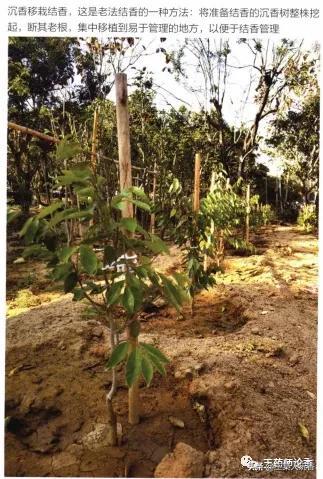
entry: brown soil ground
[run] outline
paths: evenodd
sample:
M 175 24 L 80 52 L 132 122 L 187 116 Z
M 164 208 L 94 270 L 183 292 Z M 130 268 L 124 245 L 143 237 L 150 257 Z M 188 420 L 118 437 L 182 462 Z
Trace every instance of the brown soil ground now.
M 265 458 L 315 458 L 316 400 L 317 264 L 317 239 L 288 226 L 275 226 L 263 230 L 252 238 L 260 253 L 247 257 L 227 256 L 225 272 L 219 276 L 217 287 L 197 295 L 195 317 L 183 319 L 167 308 L 142 316 L 142 339 L 159 346 L 172 359 L 166 378 L 155 377 L 149 388 L 141 387 L 142 421 L 136 428 L 127 425 L 127 394 L 122 371 L 119 372 L 119 388 L 114 402 L 122 437 L 119 447 L 106 447 L 99 433 L 105 422 L 105 394 L 110 384 L 110 375 L 104 369 L 107 335 L 97 316 L 91 316 L 87 305 L 72 302 L 71 295 L 62 296 L 48 280 L 41 264 L 33 261 L 20 264 L 11 264 L 16 250 L 9 249 L 8 291 L 9 316 L 7 324 L 6 397 L 6 416 L 10 416 L 6 438 L 6 476 L 152 477 L 157 463 L 180 441 L 206 453 L 205 477 L 260 477 L 261 473 L 245 471 L 240 464 L 240 457 L 247 454 L 259 462 Z M 178 251 L 172 247 L 172 258 L 160 261 L 166 273 L 175 270 L 180 262 Z M 270 472 L 269 477 L 314 478 L 315 472 Z M 169 415 L 182 420 L 185 428 L 176 427 L 169 422 Z M 22 288 L 31 302 L 18 301 Z M 17 287 L 18 279 L 25 281 L 30 273 L 34 277 Z

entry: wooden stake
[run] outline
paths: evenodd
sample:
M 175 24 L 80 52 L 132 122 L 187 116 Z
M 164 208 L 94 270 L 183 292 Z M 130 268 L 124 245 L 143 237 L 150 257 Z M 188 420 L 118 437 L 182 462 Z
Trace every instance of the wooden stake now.
M 193 211 L 198 211 L 200 206 L 200 175 L 201 161 L 201 157 L 200 153 L 196 153 L 195 158 L 195 167 L 194 184 L 193 205 Z
M 200 205 L 200 178 L 201 160 L 201 156 L 199 152 L 195 154 L 195 164 L 194 181 L 193 204 L 193 212 L 198 212 Z M 193 319 L 194 315 L 194 312 L 195 296 L 193 292 L 191 302 L 191 316 Z M 193 277 L 192 280 L 192 287 L 194 288 L 195 279 Z M 196 220 L 196 218 L 194 218 L 194 223 Z
M 216 173 L 215 171 L 212 171 L 211 177 L 210 188 L 210 193 L 212 193 L 213 192 L 215 187 Z M 209 263 L 209 259 L 207 254 L 204 254 L 203 264 L 203 268 L 204 272 L 206 272 L 208 268 Z
M 131 187 L 132 183 L 131 155 L 130 144 L 129 116 L 128 109 L 127 75 L 123 73 L 118 73 L 115 78 L 116 94 L 116 102 L 117 124 L 119 159 L 120 183 L 120 190 Z M 128 416 L 128 420 L 130 424 L 134 425 L 139 423 L 139 381 L 137 381 L 129 388 L 128 395 L 128 403 L 129 407 Z M 132 351 L 138 346 L 138 338 L 132 335 L 131 327 L 127 326 L 127 335 Z M 126 202 L 121 215 L 125 218 L 133 218 L 133 206 L 131 202 Z
M 155 160 L 154 166 L 153 185 L 152 195 L 152 199 L 153 205 L 155 202 L 157 185 L 157 175 L 156 166 L 156 162 Z M 154 234 L 155 232 L 155 214 L 154 211 L 151 215 L 151 221 L 150 225 L 151 229 L 151 233 Z
M 246 236 L 245 238 L 247 243 L 249 243 L 250 235 L 250 184 L 247 185 L 246 194 Z
M 127 82 L 127 75 L 123 73 L 117 73 L 115 78 L 116 96 L 117 129 L 118 135 L 119 164 L 120 180 L 120 189 L 122 190 L 132 186 L 132 173 L 131 162 L 130 139 L 129 122 L 128 105 Z M 129 202 L 127 202 L 122 212 L 123 217 L 133 217 L 133 205 Z

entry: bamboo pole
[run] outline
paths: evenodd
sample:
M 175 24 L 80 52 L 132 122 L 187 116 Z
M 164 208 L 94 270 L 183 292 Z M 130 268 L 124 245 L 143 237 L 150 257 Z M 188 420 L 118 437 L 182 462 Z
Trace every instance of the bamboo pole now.
M 22 133 L 36 137 L 45 141 L 55 143 L 59 143 L 60 139 L 45 134 L 35 130 L 22 126 L 12 122 L 8 122 L 8 128 L 11 129 L 22 132 Z
M 250 184 L 247 185 L 246 194 L 246 224 L 245 222 L 246 230 L 246 234 L 245 238 L 247 243 L 249 243 L 250 235 Z
M 117 131 L 118 135 L 119 168 L 120 176 L 120 190 L 131 187 L 132 183 L 131 152 L 130 147 L 130 138 L 129 121 L 128 104 L 127 81 L 127 75 L 123 73 L 118 73 L 115 78 L 116 94 Z M 129 388 L 128 395 L 128 406 L 129 404 L 128 419 L 129 423 L 133 425 L 139 423 L 139 384 L 138 380 Z M 130 344 L 130 350 L 135 350 L 138 344 L 138 337 L 132 335 L 131 324 L 127 327 L 127 337 Z M 121 215 L 125 218 L 133 218 L 133 206 L 131 202 L 126 202 Z

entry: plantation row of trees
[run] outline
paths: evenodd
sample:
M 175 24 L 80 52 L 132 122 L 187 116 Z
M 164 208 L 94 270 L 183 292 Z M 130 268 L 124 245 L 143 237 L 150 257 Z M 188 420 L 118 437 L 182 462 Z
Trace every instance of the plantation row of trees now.
M 141 375 L 149 386 L 155 372 L 164 374 L 168 359 L 153 345 L 140 341 L 140 315 L 146 303 L 160 295 L 181 314 L 188 314 L 182 307 L 189 301 L 193 318 L 195 295 L 201 290 L 214 285 L 227 248 L 232 247 L 250 252 L 254 251 L 249 239 L 249 226 L 257 227 L 268 223 L 272 218 L 271 202 L 282 213 L 288 202 L 300 199 L 306 204 L 317 191 L 318 138 L 316 61 L 293 42 L 285 40 L 271 50 L 258 41 L 241 40 L 240 45 L 252 51 L 251 69 L 257 72 L 253 119 L 238 126 L 229 124 L 224 115 L 231 51 L 228 42 L 220 42 L 218 48 L 208 40 L 188 40 L 176 50 L 167 51 L 164 38 L 153 54 L 161 56 L 161 67 L 185 85 L 189 81 L 186 58 L 195 59 L 196 72 L 202 76 L 204 86 L 197 91 L 202 108 L 197 112 L 186 106 L 164 109 L 158 108 L 158 90 L 154 77 L 144 64 L 148 48 L 135 39 L 110 39 L 106 41 L 45 38 L 29 39 L 13 38 L 9 46 L 9 164 L 8 181 L 14 201 L 19 205 L 24 217 L 29 215 L 34 195 L 41 208 L 32 212 L 19 232 L 26 245 L 22 258 L 37 256 L 48 261 L 52 279 L 63 283 L 64 293 L 73 293 L 74 301 L 87 300 L 99 313 L 110 334 L 111 353 L 106 366 L 112 370 L 112 386 L 106 397 L 109 427 L 108 432 L 111 446 L 117 443 L 116 424 L 113 401 L 117 388 L 117 367 L 124 362 L 126 382 L 129 388 L 129 423 L 138 424 L 140 415 L 139 383 Z M 166 237 L 181 248 L 183 262 L 181 270 L 168 277 L 153 267 L 154 256 L 168 252 L 167 244 L 159 236 Z M 284 182 L 268 176 L 268 169 L 256 161 L 261 145 L 283 158 Z M 132 91 L 128 100 L 125 76 L 119 73 L 131 72 Z M 263 125 L 270 117 L 270 134 L 262 138 Z M 48 136 L 28 134 L 20 125 L 42 132 Z M 109 98 L 115 80 L 117 103 Z M 9 220 L 16 219 L 17 211 L 9 212 Z
M 318 180 L 319 90 L 316 76 L 318 53 L 310 54 L 293 42 L 285 40 L 273 47 L 257 41 L 241 40 L 239 46 L 250 50 L 253 70 L 256 76 L 250 86 L 256 111 L 252 121 L 235 126 L 228 124 L 224 116 L 224 105 L 227 94 L 231 57 L 230 45 L 226 42 L 215 44 L 208 40 L 189 40 L 171 51 L 167 49 L 167 41 L 160 39 L 156 48 L 148 54 L 149 46 L 136 39 L 109 39 L 100 42 L 96 39 L 12 38 L 9 44 L 9 120 L 59 138 L 69 135 L 83 146 L 77 161 L 90 161 L 91 157 L 94 111 L 98 116 L 96 162 L 97 172 L 107 179 L 106 195 L 113 195 L 118 184 L 115 104 L 110 95 L 116 71 L 127 71 L 132 86 L 129 104 L 132 164 L 141 169 L 134 181 L 150 195 L 153 189 L 153 171 L 157 177 L 155 197 L 161 209 L 168 203 L 167 192 L 175 177 L 182 186 L 182 196 L 190 196 L 192 189 L 195 151 L 202 151 L 201 192 L 208 192 L 212 172 L 223 170 L 233 185 L 240 177 L 251 183 L 253 193 L 260 195 L 260 202 L 273 204 L 280 210 L 296 201 L 308 203 L 318 198 Z M 10 129 L 8 136 L 8 186 L 16 202 L 27 215 L 34 195 L 39 203 L 49 204 L 55 188 L 55 179 L 66 165 L 63 160 L 57 160 L 54 145 Z M 189 73 L 186 59 L 195 60 L 196 75 L 201 74 L 203 87 L 198 90 L 201 111 L 194 111 L 186 105 L 161 109 L 157 107 L 157 98 L 161 91 L 171 103 L 173 96 L 159 88 L 148 68 L 151 54 L 158 58 L 161 71 L 165 70 L 189 89 L 196 91 L 189 84 Z M 282 162 L 283 172 L 280 182 L 268 175 L 268 167 L 255 161 L 261 147 Z M 269 133 L 264 137 L 262 125 L 270 122 Z

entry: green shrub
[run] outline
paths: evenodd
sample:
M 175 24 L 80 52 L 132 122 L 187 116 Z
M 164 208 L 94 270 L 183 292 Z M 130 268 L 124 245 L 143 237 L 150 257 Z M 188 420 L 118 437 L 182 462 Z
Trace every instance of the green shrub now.
M 274 220 L 274 213 L 272 209 L 271 205 L 267 204 L 263 205 L 259 203 L 259 196 L 255 195 L 251 197 L 250 203 L 251 207 L 250 218 L 250 225 L 255 228 L 262 226 L 266 226 L 267 225 Z
M 308 205 L 303 205 L 300 210 L 298 215 L 297 222 L 300 227 L 305 231 L 308 232 L 312 232 L 317 226 L 317 215 L 315 205 L 310 204 Z

